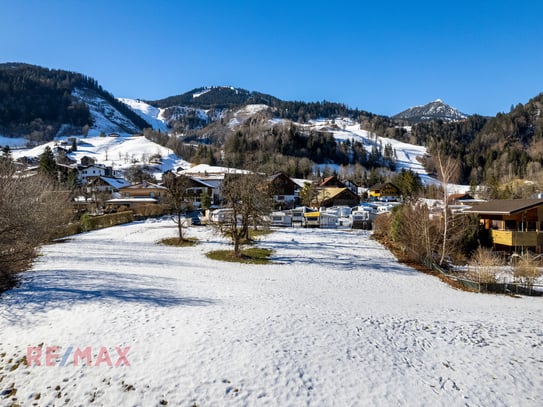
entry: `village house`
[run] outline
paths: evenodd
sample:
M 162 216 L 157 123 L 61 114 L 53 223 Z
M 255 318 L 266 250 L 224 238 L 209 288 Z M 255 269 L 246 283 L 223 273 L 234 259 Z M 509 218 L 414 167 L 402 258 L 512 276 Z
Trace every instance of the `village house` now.
M 353 207 L 358 206 L 360 201 L 359 196 L 346 187 L 340 188 L 323 188 L 319 190 L 315 199 L 315 207 L 321 207 L 344 206 Z
M 387 183 L 382 183 L 376 184 L 369 188 L 369 198 L 373 198 L 379 200 L 386 200 L 390 201 L 395 200 L 399 200 L 401 196 L 401 192 L 399 188 L 390 182 L 385 182 Z
M 123 176 L 122 171 L 113 169 L 111 166 L 106 166 L 102 164 L 93 164 L 87 167 L 83 166 L 78 167 L 78 182 L 83 185 L 85 185 L 92 180 L 96 178 L 104 177 L 113 178 L 122 178 Z
M 129 182 L 125 180 L 120 178 L 102 177 L 98 177 L 90 180 L 86 185 L 87 193 L 100 192 L 111 192 L 112 194 L 119 191 L 122 187 L 123 188 L 130 186 Z
M 493 245 L 496 250 L 513 251 L 519 251 L 528 250 L 538 253 L 543 253 L 543 199 L 512 199 L 510 200 L 493 200 L 479 204 L 463 212 L 475 214 L 479 217 L 482 229 L 488 231 L 492 240 Z
M 130 185 L 124 187 L 119 189 L 120 196 L 123 198 L 149 198 L 156 199 L 158 202 L 168 195 L 168 189 L 164 186 L 149 182 L 143 180 L 143 182 Z
M 300 187 L 292 179 L 282 172 L 279 172 L 267 178 L 267 186 L 278 209 L 289 209 L 293 208 L 299 204 L 299 191 Z
M 347 186 L 342 182 L 335 176 L 330 176 L 325 178 L 324 178 L 319 182 L 318 187 L 319 188 L 343 188 Z

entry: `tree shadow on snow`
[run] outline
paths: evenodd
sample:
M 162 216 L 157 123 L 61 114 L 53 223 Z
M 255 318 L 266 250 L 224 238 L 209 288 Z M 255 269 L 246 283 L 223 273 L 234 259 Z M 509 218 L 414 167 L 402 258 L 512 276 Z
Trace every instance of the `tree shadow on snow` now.
M 125 302 L 143 305 L 159 307 L 194 306 L 205 306 L 213 304 L 217 301 L 207 298 L 199 298 L 183 296 L 175 290 L 178 280 L 172 278 L 112 272 L 65 270 L 64 269 L 30 272 L 26 272 L 19 287 L 5 293 L 1 300 L 3 306 L 0 310 L 0 317 L 4 317 L 14 323 L 23 321 L 26 315 L 45 312 L 55 308 L 66 308 L 83 303 L 96 302 L 100 303 Z

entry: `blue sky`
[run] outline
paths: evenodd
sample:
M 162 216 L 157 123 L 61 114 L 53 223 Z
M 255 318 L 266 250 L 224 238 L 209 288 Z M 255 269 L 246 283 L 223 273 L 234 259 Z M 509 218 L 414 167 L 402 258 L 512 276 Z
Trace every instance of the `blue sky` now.
M 92 0 L 0 0 L 0 62 L 23 62 L 84 73 L 94 78 L 106 89 L 118 97 L 157 99 L 185 92 L 200 86 L 225 85 L 268 93 L 285 100 L 332 101 L 379 114 L 392 115 L 414 105 L 423 104 L 438 98 L 466 113 L 489 115 L 509 111 L 511 105 L 525 102 L 543 91 L 543 1 L 513 1 L 490 0 L 428 1 L 303 1 L 240 1 Z

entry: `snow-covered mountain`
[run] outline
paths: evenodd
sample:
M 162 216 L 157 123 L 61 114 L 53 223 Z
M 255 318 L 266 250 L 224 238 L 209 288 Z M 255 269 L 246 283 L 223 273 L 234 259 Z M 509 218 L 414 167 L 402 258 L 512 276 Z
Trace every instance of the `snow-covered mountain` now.
M 142 130 L 107 100 L 96 91 L 88 89 L 76 89 L 72 92 L 72 96 L 85 103 L 88 107 L 93 119 L 93 126 L 90 128 L 97 134 L 103 133 L 108 134 L 114 133 L 121 134 L 132 134 L 140 132 Z
M 119 98 L 119 100 L 128 106 L 139 116 L 152 126 L 153 129 L 167 132 L 168 130 L 167 120 L 164 116 L 164 109 L 155 107 L 139 99 Z
M 423 105 L 412 107 L 393 116 L 393 119 L 410 121 L 408 122 L 415 123 L 426 121 L 439 120 L 447 122 L 459 121 L 468 117 L 467 115 L 448 105 L 441 100 L 438 99 Z

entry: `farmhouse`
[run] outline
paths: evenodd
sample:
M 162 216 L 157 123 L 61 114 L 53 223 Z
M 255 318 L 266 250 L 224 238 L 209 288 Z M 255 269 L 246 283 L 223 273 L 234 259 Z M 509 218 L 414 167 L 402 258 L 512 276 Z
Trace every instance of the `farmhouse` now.
M 488 231 L 492 240 L 495 249 L 511 251 L 529 250 L 539 253 L 543 253 L 543 199 L 513 199 L 509 200 L 494 200 L 483 203 L 463 212 L 477 214 L 483 229 Z

